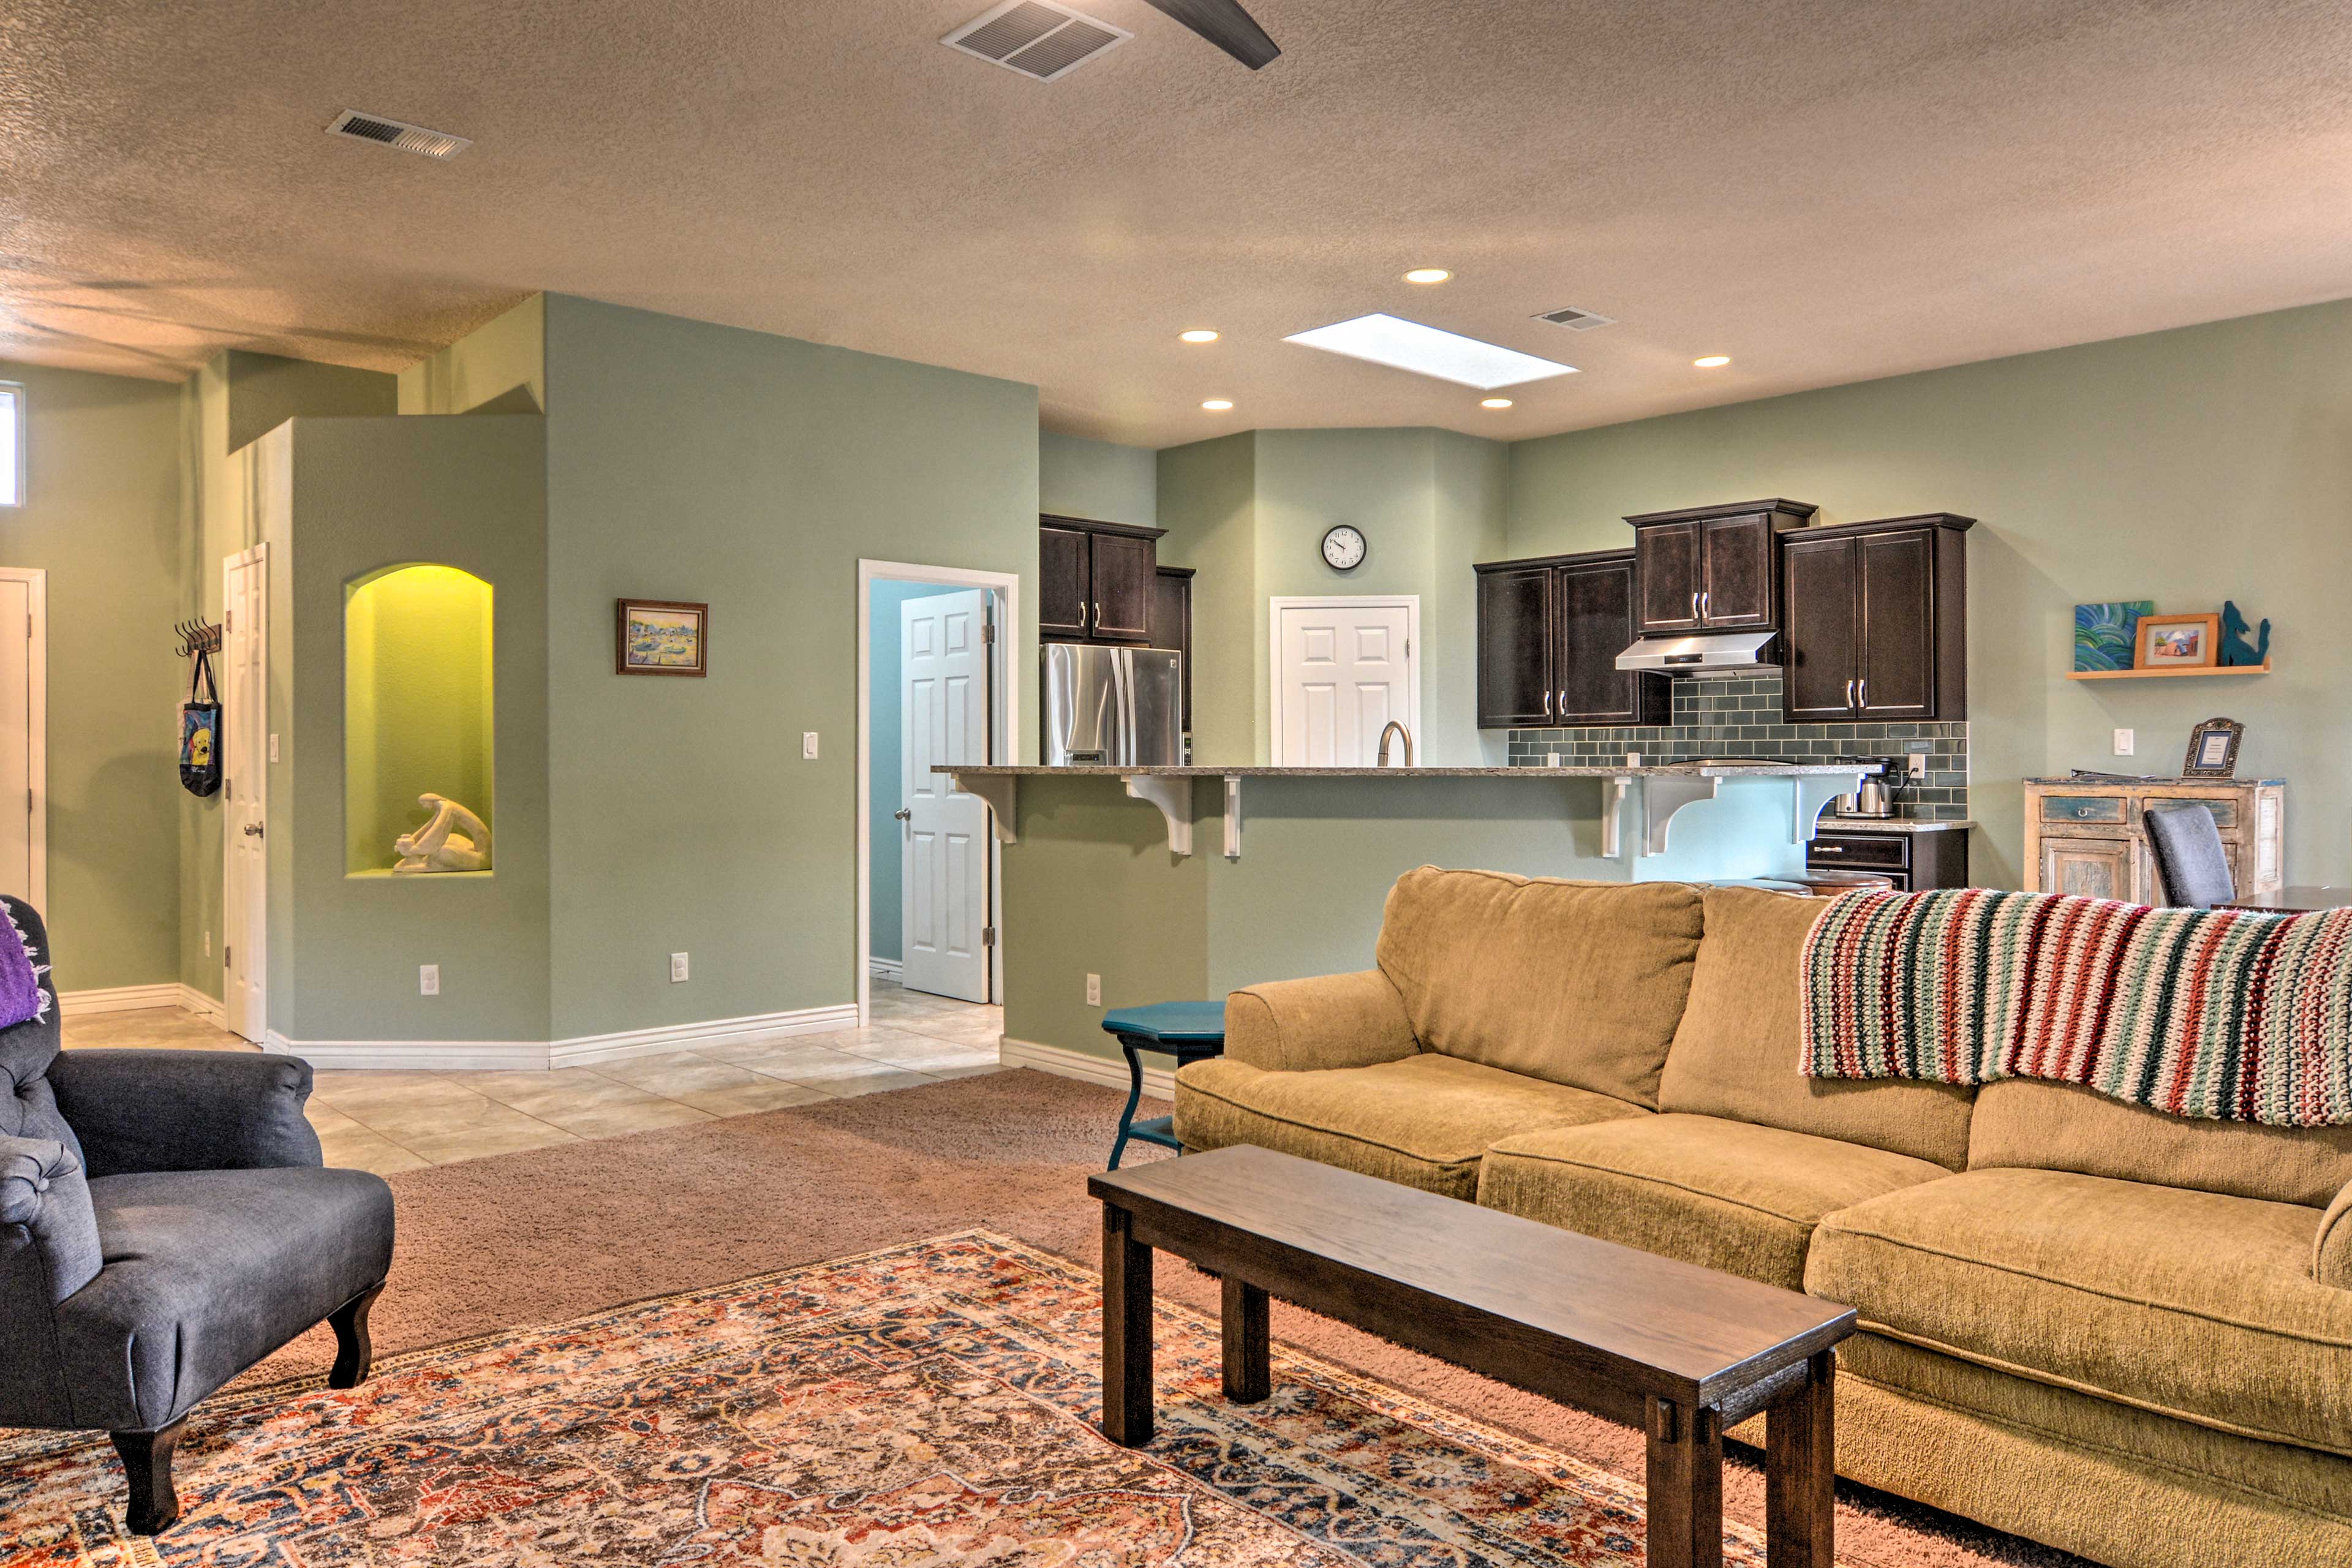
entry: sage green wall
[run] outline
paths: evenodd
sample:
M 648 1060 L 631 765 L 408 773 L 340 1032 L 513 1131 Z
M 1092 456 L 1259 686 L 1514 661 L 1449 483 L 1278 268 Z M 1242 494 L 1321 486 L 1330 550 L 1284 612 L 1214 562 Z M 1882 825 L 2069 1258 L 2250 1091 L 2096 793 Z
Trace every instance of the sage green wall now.
M 271 1029 L 295 1042 L 403 1040 L 538 1042 L 550 1038 L 545 424 L 541 418 L 399 417 L 297 420 L 260 443 L 265 471 L 259 509 L 272 544 L 273 676 L 282 681 L 279 763 L 272 769 Z M 456 565 L 494 587 L 497 816 L 492 875 L 346 876 L 344 742 L 344 613 L 346 584 L 387 566 L 417 561 Z M 418 995 L 418 965 L 441 965 L 441 995 Z M 284 501 L 269 500 L 273 473 L 283 475 Z M 605 746 L 575 764 L 601 771 Z
M 1116 1059 L 1118 1047 L 1099 1028 L 1107 1008 L 1221 995 L 1239 985 L 1370 967 L 1387 892 L 1398 876 L 1422 864 L 1502 868 L 1528 874 L 1624 880 L 1626 862 L 1600 859 L 1601 786 L 1591 780 L 1506 781 L 1402 777 L 1377 781 L 1249 778 L 1243 782 L 1243 858 L 1234 863 L 1222 857 L 1223 781 L 1195 780 L 1192 806 L 1196 854 L 1181 859 L 1168 853 L 1164 817 L 1107 779 L 1021 779 L 1018 789 L 1018 841 L 1003 851 L 1006 1034 L 1013 1038 Z M 1085 1005 L 1085 975 L 1102 975 L 1104 1007 Z
M 0 510 L 0 563 L 47 573 L 47 909 L 57 985 L 69 991 L 172 983 L 177 978 L 179 846 L 173 798 L 182 798 L 172 737 L 173 706 L 184 698 L 184 664 L 172 656 L 171 623 L 180 615 L 179 387 L 163 383 L 0 362 L 0 377 L 26 388 L 26 505 Z
M 263 542 L 261 437 L 298 415 L 357 416 L 391 414 L 397 397 L 394 376 L 235 350 L 217 355 L 179 388 L 178 615 L 218 625 L 223 614 L 223 560 Z M 221 796 L 195 797 L 178 793 L 178 980 L 214 998 L 222 996 L 223 866 Z
M 1042 512 L 1140 526 L 1157 525 L 1157 454 L 1154 450 L 1042 431 L 1039 437 L 1039 502 Z
M 1038 437 L 1034 388 L 855 352 L 552 295 L 547 299 L 550 677 L 555 1029 L 567 1037 L 844 1004 L 855 999 L 856 573 L 860 557 L 1016 573 L 1023 591 L 1008 667 L 1034 671 Z M 623 595 L 709 603 L 711 670 L 707 679 L 657 679 L 613 674 L 613 602 Z M 1020 754 L 1035 755 L 1034 676 L 1021 674 Z M 691 952 L 693 980 L 670 984 L 667 954 Z M 820 732 L 821 760 L 800 760 L 802 731 Z
M 1969 537 L 1970 751 L 1973 879 L 2012 888 L 2022 877 L 2021 778 L 2080 767 L 2163 773 L 2178 770 L 2191 724 L 2218 713 L 2247 723 L 2239 773 L 2288 779 L 2287 878 L 2293 882 L 2352 882 L 2352 735 L 2342 694 L 2352 686 L 2352 643 L 2336 635 L 2352 568 L 2352 302 L 2340 302 L 1526 441 L 1511 448 L 1509 547 L 1513 556 L 1625 546 L 1624 514 L 1773 494 L 1819 503 L 1828 524 L 1942 509 L 1979 518 Z M 2164 612 L 2216 611 L 2225 597 L 2273 626 L 2272 677 L 2181 680 L 2070 682 L 2072 606 L 2077 602 L 2152 598 Z M 2119 726 L 2137 731 L 2137 756 L 2114 758 L 2110 735 Z
M 396 411 L 403 414 L 539 413 L 546 409 L 545 296 L 532 295 L 511 310 L 398 375 Z
M 1160 525 L 1169 531 L 1157 548 L 1161 562 L 1196 569 L 1192 606 L 1193 676 L 1192 753 L 1196 762 L 1242 764 L 1258 762 L 1265 721 L 1265 696 L 1258 678 L 1263 647 L 1262 609 L 1256 607 L 1256 433 L 1244 433 L 1160 450 L 1157 458 Z
M 1270 598 L 1279 596 L 1416 595 L 1421 600 L 1421 714 L 1417 761 L 1464 766 L 1501 760 L 1501 738 L 1481 737 L 1475 721 L 1475 640 L 1472 563 L 1504 554 L 1508 458 L 1502 444 L 1425 428 L 1258 431 L 1161 452 L 1162 557 L 1201 569 L 1194 582 L 1196 756 L 1204 762 L 1264 763 L 1271 759 Z M 1322 561 L 1319 542 L 1329 527 L 1349 523 L 1365 532 L 1370 549 L 1362 565 L 1342 574 Z

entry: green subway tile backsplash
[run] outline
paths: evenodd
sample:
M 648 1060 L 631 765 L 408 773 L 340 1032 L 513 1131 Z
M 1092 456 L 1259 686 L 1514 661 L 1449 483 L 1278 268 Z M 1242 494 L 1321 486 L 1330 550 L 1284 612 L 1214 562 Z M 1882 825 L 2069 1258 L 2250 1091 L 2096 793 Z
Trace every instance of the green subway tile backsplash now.
M 1968 813 L 1969 751 L 1968 724 L 1895 721 L 1850 724 L 1782 723 L 1781 679 L 1776 671 L 1763 676 L 1677 680 L 1673 688 L 1673 725 L 1511 731 L 1507 759 L 1512 766 L 1543 766 L 1553 752 L 1566 764 L 1590 766 L 1621 763 L 1628 751 L 1640 752 L 1645 763 L 1685 762 L 1708 757 L 1761 757 L 1814 762 L 1849 756 L 1895 758 L 1889 775 L 1895 782 L 1897 816 L 1926 820 L 1964 820 Z M 1915 779 L 1903 771 L 1914 746 L 1925 743 L 1926 776 Z

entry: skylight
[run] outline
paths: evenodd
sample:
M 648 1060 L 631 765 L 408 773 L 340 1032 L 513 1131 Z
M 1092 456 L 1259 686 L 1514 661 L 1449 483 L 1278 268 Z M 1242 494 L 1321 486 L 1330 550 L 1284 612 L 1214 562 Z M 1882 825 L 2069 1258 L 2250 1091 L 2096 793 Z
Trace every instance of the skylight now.
M 1375 313 L 1289 336 L 1285 341 L 1489 391 L 1574 373 L 1578 368 L 1381 313 Z
M 24 503 L 24 435 L 25 429 L 24 388 L 19 384 L 0 383 L 0 506 L 16 507 Z

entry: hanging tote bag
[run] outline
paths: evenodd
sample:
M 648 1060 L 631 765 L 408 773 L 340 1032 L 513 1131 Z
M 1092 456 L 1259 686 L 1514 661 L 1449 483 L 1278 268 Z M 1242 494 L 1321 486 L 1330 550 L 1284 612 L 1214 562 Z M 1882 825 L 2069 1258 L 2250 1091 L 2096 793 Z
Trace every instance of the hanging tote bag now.
M 180 773 L 182 784 L 191 794 L 204 798 L 216 794 L 222 785 L 221 708 L 209 668 L 208 656 L 198 651 L 192 677 L 190 697 L 180 710 Z

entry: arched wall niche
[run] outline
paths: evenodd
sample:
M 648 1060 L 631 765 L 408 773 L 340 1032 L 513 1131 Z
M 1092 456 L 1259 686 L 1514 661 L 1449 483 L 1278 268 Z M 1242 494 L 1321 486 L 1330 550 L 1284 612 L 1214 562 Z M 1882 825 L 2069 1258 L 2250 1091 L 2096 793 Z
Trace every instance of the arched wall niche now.
M 344 626 L 345 856 L 347 876 L 390 876 L 398 858 L 394 840 L 425 826 L 430 815 L 417 798 L 429 792 L 457 801 L 495 829 L 493 585 L 454 565 L 421 562 L 392 564 L 345 583 Z

